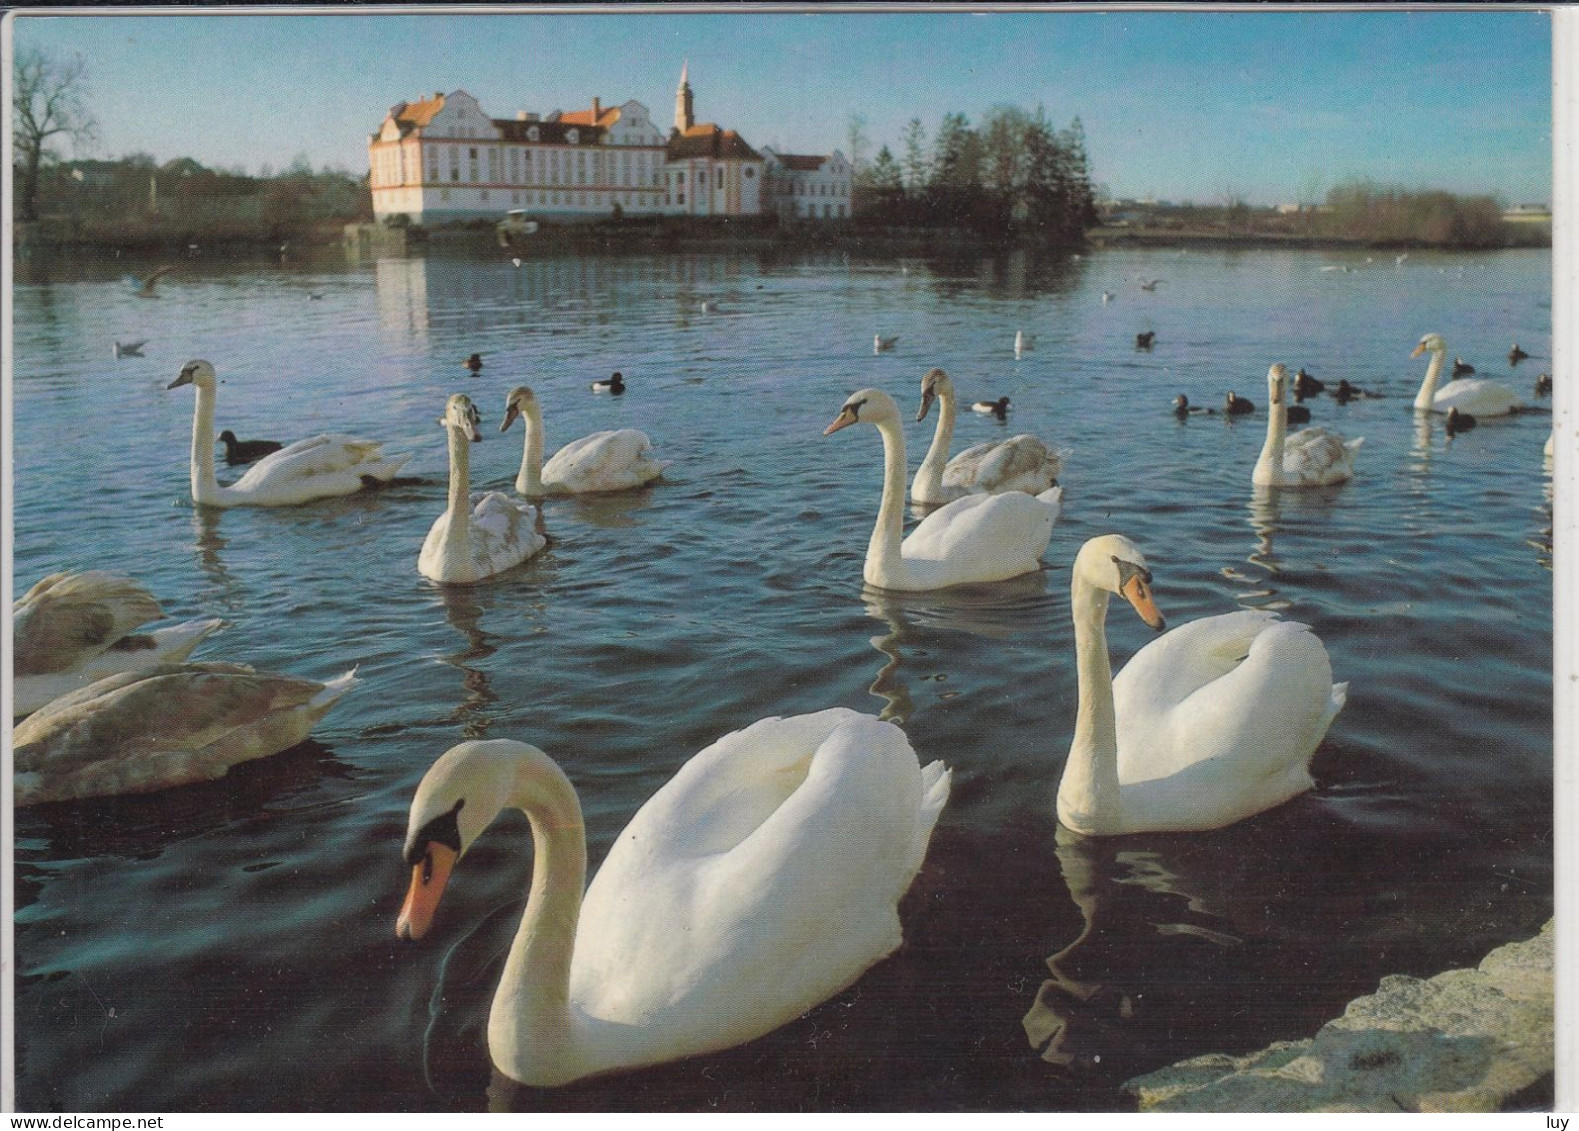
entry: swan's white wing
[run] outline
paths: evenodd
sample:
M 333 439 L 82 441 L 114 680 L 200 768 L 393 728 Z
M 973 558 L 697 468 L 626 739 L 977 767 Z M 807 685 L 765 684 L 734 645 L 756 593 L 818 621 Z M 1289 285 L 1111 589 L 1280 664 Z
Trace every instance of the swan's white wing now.
M 1363 438 L 1348 443 L 1341 435 L 1318 428 L 1308 428 L 1288 435 L 1285 440 L 1284 473 L 1286 479 L 1302 485 L 1318 485 L 1338 483 L 1352 478 L 1354 474 L 1353 455 L 1363 443 Z
M 252 466 L 231 488 L 240 491 L 251 491 L 284 480 L 298 480 L 345 473 L 374 475 L 385 463 L 380 442 L 339 434 L 323 434 L 298 441 L 267 456 Z
M 1000 494 L 975 494 L 962 497 L 929 514 L 904 541 L 901 552 L 914 573 L 928 573 L 927 580 L 943 585 L 1001 579 L 1038 569 L 1041 555 L 1046 549 L 1059 509 L 1058 504 L 1017 491 Z
M 56 700 L 18 725 L 14 733 L 17 797 L 20 804 L 88 796 L 148 791 L 218 777 L 235 763 L 293 745 L 300 736 L 262 750 L 258 742 L 288 737 L 270 730 L 274 717 L 306 708 L 327 686 L 316 681 L 256 672 L 242 664 L 211 663 L 166 666 L 112 676 Z
M 925 777 L 899 728 L 851 711 L 838 709 L 795 718 L 763 720 L 701 752 L 643 807 L 620 837 L 586 895 L 572 971 L 572 1000 L 589 1015 L 649 1030 L 647 1038 L 687 1052 L 724 1047 L 772 1030 L 844 987 L 901 942 L 896 903 L 910 883 L 947 792 L 947 775 L 934 769 Z
M 1320 641 L 1302 624 L 1278 621 L 1269 613 L 1243 611 L 1188 624 L 1143 649 L 1113 682 L 1126 822 L 1147 822 L 1139 827 L 1219 827 L 1309 788 L 1308 761 L 1342 703 L 1343 689 L 1332 684 L 1330 662 Z
M 80 573 L 57 573 L 41 579 L 13 607 L 13 648 L 14 674 L 19 677 L 65 671 L 105 651 L 137 627 L 163 616 L 159 603 L 144 587 L 129 578 L 103 571 L 88 571 Z
M 621 490 L 639 486 L 658 476 L 667 464 L 653 459 L 647 454 L 653 446 L 648 436 L 635 428 L 595 433 L 571 442 L 559 450 L 542 468 L 541 477 L 545 485 L 577 492 Z
M 1523 406 L 1523 401 L 1510 389 L 1494 381 L 1485 379 L 1456 379 L 1439 388 L 1433 398 L 1433 410 L 1446 413 L 1454 408 L 1474 416 L 1488 416 L 1505 415 Z
M 943 474 L 945 487 L 956 487 L 973 492 L 999 493 L 1009 491 L 1021 491 L 1036 494 L 1052 486 L 1062 469 L 1062 457 L 1041 440 L 1029 434 L 1021 434 L 1002 441 L 985 442 L 966 449 L 950 460 Z

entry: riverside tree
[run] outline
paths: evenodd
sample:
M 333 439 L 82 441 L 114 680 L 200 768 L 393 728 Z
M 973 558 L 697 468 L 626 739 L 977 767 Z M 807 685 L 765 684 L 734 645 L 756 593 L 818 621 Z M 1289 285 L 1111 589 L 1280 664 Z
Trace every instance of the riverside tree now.
M 13 76 L 13 130 L 18 220 L 35 221 L 40 169 L 47 163 L 61 159 L 54 145 L 63 138 L 79 148 L 96 138 L 96 123 L 86 104 L 86 62 L 81 53 L 60 61 L 34 48 L 24 48 L 15 53 Z

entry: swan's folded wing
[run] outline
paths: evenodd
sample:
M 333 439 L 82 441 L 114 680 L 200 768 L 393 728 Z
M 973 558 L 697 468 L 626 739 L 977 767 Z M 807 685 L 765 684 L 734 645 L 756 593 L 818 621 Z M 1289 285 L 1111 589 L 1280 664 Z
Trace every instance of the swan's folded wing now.
M 498 492 L 488 492 L 472 495 L 474 525 L 507 546 L 528 543 L 535 534 L 534 525 L 537 512 L 531 505 Z
M 252 466 L 234 486 L 240 490 L 250 489 L 276 477 L 302 478 L 351 471 L 365 465 L 377 464 L 382 458 L 382 443 L 342 434 L 323 434 L 298 441 L 267 456 Z
M 575 440 L 561 448 L 543 467 L 541 474 L 545 482 L 560 482 L 607 489 L 615 489 L 637 486 L 654 477 L 653 462 L 645 455 L 653 446 L 647 434 L 635 429 L 622 429 L 617 431 L 602 431 Z
M 229 767 L 225 739 L 277 713 L 305 706 L 325 688 L 317 681 L 256 672 L 242 664 L 210 663 L 165 666 L 109 677 L 53 702 L 24 721 L 13 733 L 19 795 L 33 801 L 94 794 L 135 792 L 211 779 Z
M 964 450 L 950 462 L 943 475 L 944 484 L 957 484 L 984 491 L 1025 490 L 1033 494 L 1050 486 L 1061 470 L 1061 459 L 1043 441 L 1029 434 L 1021 434 L 1002 441 L 979 444 Z
M 161 607 L 148 591 L 132 579 L 103 571 L 88 571 L 81 573 L 57 573 L 40 580 L 13 608 L 13 638 L 14 674 L 20 676 L 47 674 L 66 670 L 103 651 L 136 628 L 164 616 Z
M 941 805 L 936 774 L 924 799 L 921 769 L 899 728 L 853 712 L 841 711 L 760 723 L 732 738 L 756 734 L 765 752 L 731 749 L 732 773 L 709 750 L 700 770 L 725 773 L 723 788 L 690 777 L 650 815 L 647 806 L 621 837 L 588 892 L 574 965 L 572 995 L 598 1015 L 637 1023 L 659 1019 L 675 1033 L 692 1031 L 709 1041 L 721 1020 L 742 1030 L 730 1039 L 745 1039 L 789 1019 L 842 988 L 901 941 L 895 905 L 915 872 L 919 824 L 934 822 Z
M 1247 775 L 1276 776 L 1307 761 L 1331 720 L 1332 672 L 1325 648 L 1303 623 L 1276 621 L 1271 614 L 1247 610 L 1188 624 L 1176 632 L 1207 623 L 1192 647 L 1188 637 L 1136 668 L 1133 660 L 1114 682 L 1121 782 L 1142 781 L 1168 776 L 1209 758 L 1221 761 L 1227 773 L 1237 764 Z
M 930 513 L 903 541 L 905 558 L 917 560 L 973 559 L 1029 562 L 1032 566 L 1046 547 L 1059 509 L 1020 491 L 994 495 L 969 494 Z

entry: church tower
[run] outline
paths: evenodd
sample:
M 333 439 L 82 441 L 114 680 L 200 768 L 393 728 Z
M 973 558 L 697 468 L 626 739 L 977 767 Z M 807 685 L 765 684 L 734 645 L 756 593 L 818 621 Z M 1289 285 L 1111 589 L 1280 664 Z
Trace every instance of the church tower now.
M 679 85 L 677 89 L 674 126 L 677 131 L 683 133 L 694 125 L 692 92 L 687 80 L 688 72 L 688 59 L 683 65 Z

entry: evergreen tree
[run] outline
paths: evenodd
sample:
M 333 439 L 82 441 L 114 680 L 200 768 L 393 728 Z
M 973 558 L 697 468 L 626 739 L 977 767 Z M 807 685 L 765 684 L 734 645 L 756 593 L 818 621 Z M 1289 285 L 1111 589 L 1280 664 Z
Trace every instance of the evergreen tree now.
M 903 134 L 905 153 L 903 164 L 904 189 L 911 195 L 920 195 L 927 186 L 929 169 L 925 151 L 926 132 L 920 118 L 912 118 Z

